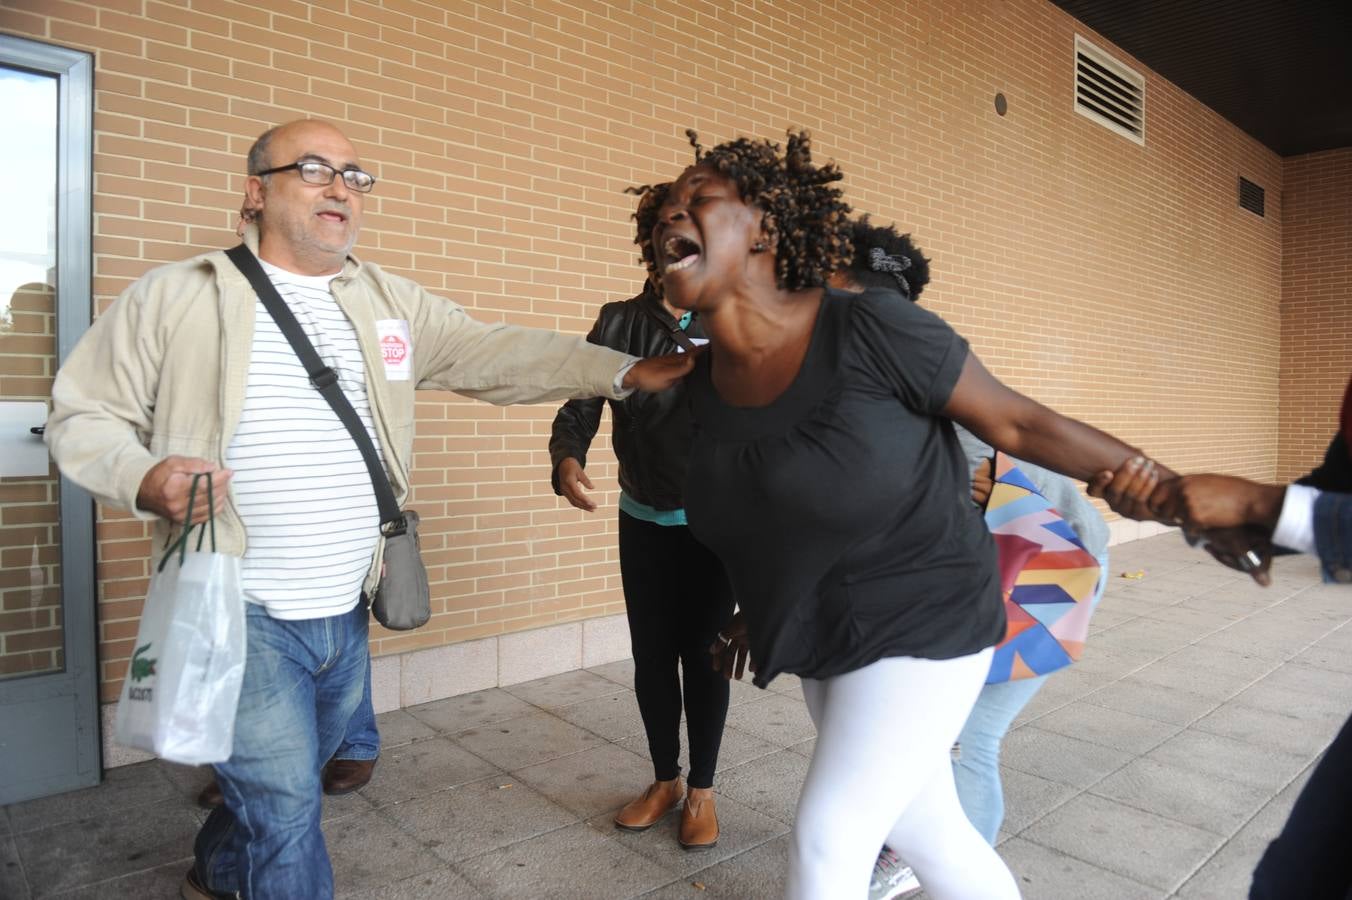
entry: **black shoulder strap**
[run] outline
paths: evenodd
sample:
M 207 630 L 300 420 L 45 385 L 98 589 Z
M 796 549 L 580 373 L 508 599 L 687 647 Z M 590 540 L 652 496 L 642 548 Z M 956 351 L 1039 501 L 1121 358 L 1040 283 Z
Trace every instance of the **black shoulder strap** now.
M 667 331 L 675 342 L 687 352 L 694 352 L 698 347 L 678 325 L 668 324 L 650 303 L 645 302 L 641 304 L 643 309 L 663 330 Z
M 225 251 L 228 257 L 248 279 L 259 299 L 271 315 L 307 371 L 310 381 L 325 399 L 349 431 L 360 451 L 368 469 L 379 508 L 382 526 L 402 521 L 403 517 L 396 501 L 387 475 L 368 432 L 341 388 L 336 371 L 323 363 L 292 312 L 278 293 L 257 259 L 247 246 L 242 244 Z M 398 532 L 384 527 L 386 535 Z

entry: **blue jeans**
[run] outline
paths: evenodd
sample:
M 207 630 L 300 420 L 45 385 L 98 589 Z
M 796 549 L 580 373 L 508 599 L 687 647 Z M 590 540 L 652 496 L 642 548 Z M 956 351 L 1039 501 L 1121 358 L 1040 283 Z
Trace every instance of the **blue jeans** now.
M 226 802 L 211 813 L 198 835 L 194 846 L 196 872 L 211 891 L 239 891 L 246 900 L 322 900 L 333 896 L 332 873 L 320 825 L 321 799 L 320 769 L 339 745 L 362 696 L 363 680 L 369 671 L 368 611 L 362 603 L 344 615 L 299 621 L 273 620 L 260 605 L 247 605 L 247 659 L 235 725 L 233 751 L 229 760 L 214 767 Z
M 954 762 L 954 779 L 960 802 L 969 819 L 986 840 L 994 845 L 1004 818 L 1003 791 L 999 768 L 1001 743 L 1012 722 L 1054 672 L 1032 678 L 985 685 L 978 698 L 959 737 L 960 755 Z M 1101 576 L 1090 603 L 1096 606 L 1101 599 L 1107 581 L 1108 559 L 1106 554 L 1097 558 L 1101 568 Z
M 365 674 L 363 693 L 356 710 L 348 724 L 342 743 L 333 755 L 333 759 L 350 760 L 374 760 L 378 758 L 380 750 L 380 741 L 374 714 L 371 693 L 371 672 L 369 662 Z
M 990 844 L 994 844 L 1004 817 L 1003 792 L 999 769 L 1000 745 L 1013 720 L 1049 678 L 1051 674 L 984 686 L 959 736 L 960 756 L 954 763 L 954 779 L 960 803 L 969 820 Z

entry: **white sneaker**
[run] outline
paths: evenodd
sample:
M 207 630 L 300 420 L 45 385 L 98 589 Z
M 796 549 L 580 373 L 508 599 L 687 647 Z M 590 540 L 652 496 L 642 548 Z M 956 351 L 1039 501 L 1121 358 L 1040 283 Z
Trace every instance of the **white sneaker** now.
M 869 900 L 893 900 L 920 889 L 920 884 L 910 867 L 905 865 L 891 849 L 884 846 L 875 863 L 869 894 Z

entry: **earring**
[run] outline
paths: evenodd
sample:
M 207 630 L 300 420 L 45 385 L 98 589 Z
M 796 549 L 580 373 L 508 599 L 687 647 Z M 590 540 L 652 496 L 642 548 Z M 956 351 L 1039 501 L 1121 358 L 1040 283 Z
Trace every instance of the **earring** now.
M 768 247 L 764 241 L 758 241 L 752 245 L 751 250 L 754 253 L 762 253 L 767 251 Z

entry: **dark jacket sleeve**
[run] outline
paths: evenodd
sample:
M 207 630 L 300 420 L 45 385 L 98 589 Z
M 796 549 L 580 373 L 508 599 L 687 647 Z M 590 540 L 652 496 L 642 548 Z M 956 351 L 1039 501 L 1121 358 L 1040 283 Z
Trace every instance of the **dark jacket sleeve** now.
M 1349 453 L 1348 445 L 1343 435 L 1339 434 L 1334 438 L 1326 452 L 1323 462 L 1310 473 L 1297 481 L 1298 484 L 1307 485 L 1326 491 L 1352 493 L 1352 457 Z
M 551 458 L 551 483 L 555 493 L 561 495 L 559 480 L 559 467 L 562 461 L 570 457 L 575 458 L 585 469 L 587 452 L 598 430 L 605 399 L 600 397 L 570 400 L 561 406 L 553 422 L 549 450 Z M 601 344 L 601 334 L 606 312 L 604 307 L 586 338 L 589 343 Z

